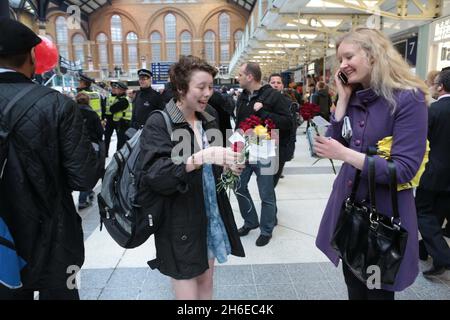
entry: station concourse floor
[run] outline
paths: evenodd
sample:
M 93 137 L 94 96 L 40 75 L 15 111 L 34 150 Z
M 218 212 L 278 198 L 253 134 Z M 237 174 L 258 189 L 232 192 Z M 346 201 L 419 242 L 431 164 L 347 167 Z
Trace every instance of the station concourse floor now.
M 313 166 L 314 159 L 310 157 L 303 126 L 297 132 L 296 154 L 294 160 L 286 164 L 284 174 L 276 189 L 278 213 L 278 223 L 273 232 L 273 236 L 269 244 L 263 247 L 256 247 L 255 242 L 259 234 L 259 230 L 253 230 L 246 236 L 241 238 L 246 254 L 245 258 L 230 256 L 228 262 L 216 265 L 214 276 L 214 299 L 223 300 L 347 300 L 347 293 L 341 267 L 336 268 L 315 246 L 315 239 L 321 218 L 335 178 L 329 160 L 321 160 Z M 105 229 L 100 232 L 98 210 L 96 202 L 90 207 L 80 211 L 83 221 L 86 260 L 80 273 L 80 298 L 90 300 L 167 300 L 174 299 L 169 278 L 148 267 L 146 262 L 154 258 L 155 253 L 153 236 L 143 245 L 135 249 L 126 250 L 117 245 L 110 237 Z M 413 285 L 402 292 L 396 293 L 396 300 L 450 300 L 450 273 L 432 281 L 425 279 L 421 272 Z M 259 213 L 260 203 L 254 175 L 249 185 L 253 200 Z M 231 200 L 238 228 L 243 224 L 236 199 L 232 193 Z M 420 261 L 420 270 L 423 271 L 431 267 L 431 258 L 427 262 Z M 110 150 L 115 150 L 116 141 L 113 135 Z M 78 193 L 73 192 L 74 200 L 77 205 Z M 100 182 L 94 190 L 98 193 L 100 189 Z

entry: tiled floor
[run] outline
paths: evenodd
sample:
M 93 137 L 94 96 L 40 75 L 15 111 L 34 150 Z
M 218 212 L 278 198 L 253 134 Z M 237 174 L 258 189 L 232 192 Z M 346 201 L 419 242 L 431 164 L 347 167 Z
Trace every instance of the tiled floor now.
M 215 267 L 214 284 L 214 299 L 256 300 L 262 299 L 275 300 L 323 300 L 346 300 L 347 295 L 341 269 L 335 268 L 315 246 L 315 236 L 335 177 L 327 160 L 322 160 L 312 166 L 315 159 L 310 158 L 304 135 L 301 128 L 299 132 L 295 159 L 287 164 L 284 172 L 285 178 L 281 179 L 277 188 L 278 224 L 274 231 L 272 241 L 266 247 L 255 247 L 255 241 L 259 233 L 256 229 L 242 239 L 246 254 L 245 258 L 230 257 L 229 262 Z M 109 236 L 105 230 L 99 231 L 98 208 L 94 206 L 81 212 L 85 234 L 86 260 L 81 272 L 80 293 L 82 299 L 110 299 L 114 300 L 129 299 L 173 299 L 170 280 L 158 272 L 148 268 L 146 262 L 154 257 L 155 251 L 152 237 L 141 247 L 131 250 L 126 250 L 118 246 Z M 427 280 L 420 274 L 414 284 L 406 290 L 396 295 L 397 299 L 409 300 L 424 299 L 450 299 L 450 279 L 431 281 Z M 254 177 L 249 185 L 258 212 L 260 205 Z M 235 197 L 230 196 L 238 227 L 242 222 Z M 430 261 L 421 264 L 421 270 L 428 269 Z

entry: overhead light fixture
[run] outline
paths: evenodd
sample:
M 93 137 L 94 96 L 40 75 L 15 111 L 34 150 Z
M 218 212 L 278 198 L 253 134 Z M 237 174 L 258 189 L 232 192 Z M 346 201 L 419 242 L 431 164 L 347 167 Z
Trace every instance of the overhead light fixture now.
M 346 8 L 342 5 L 336 4 L 320 0 L 311 0 L 307 3 L 306 7 L 326 8 Z M 346 0 L 345 2 L 347 2 Z

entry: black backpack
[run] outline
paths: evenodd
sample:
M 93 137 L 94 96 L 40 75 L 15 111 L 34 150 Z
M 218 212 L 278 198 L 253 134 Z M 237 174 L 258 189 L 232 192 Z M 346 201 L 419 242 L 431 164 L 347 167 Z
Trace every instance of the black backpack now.
M 4 171 L 8 161 L 9 147 L 9 138 L 18 122 L 34 104 L 38 100 L 49 93 L 54 92 L 53 90 L 36 84 L 31 84 L 20 91 L 9 102 L 0 114 L 0 181 L 2 180 Z M 1 217 L 0 211 L 0 256 L 9 257 L 10 260 L 4 261 L 0 264 L 0 273 L 7 278 L 0 279 L 3 284 L 10 288 L 17 288 L 21 287 L 20 275 L 20 271 L 24 266 L 26 262 L 21 258 L 17 256 L 15 245 L 5 221 Z M 12 255 L 11 251 L 15 252 Z
M 142 193 L 139 189 L 139 185 L 141 174 L 139 161 L 141 152 L 140 139 L 143 129 L 139 129 L 125 144 L 120 150 L 115 153 L 113 158 L 106 168 L 105 174 L 102 183 L 102 188 L 101 192 L 98 196 L 98 202 L 101 220 L 101 224 L 104 224 L 108 232 L 117 244 L 125 248 L 133 248 L 137 247 L 146 241 L 159 227 L 162 216 L 162 212 L 163 208 L 160 200 L 158 205 L 147 207 L 142 206 L 139 200 Z M 160 110 L 156 110 L 151 113 L 159 113 L 163 115 L 169 135 L 172 137 L 172 124 L 167 112 Z

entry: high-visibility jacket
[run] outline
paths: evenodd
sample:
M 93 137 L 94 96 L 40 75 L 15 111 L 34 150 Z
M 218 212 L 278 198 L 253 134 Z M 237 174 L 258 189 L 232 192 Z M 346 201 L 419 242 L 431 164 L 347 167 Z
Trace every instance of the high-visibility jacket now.
M 132 104 L 127 96 L 122 96 L 118 97 L 112 96 L 112 98 L 110 106 L 117 102 L 120 98 L 126 98 L 128 102 L 128 106 L 127 109 L 124 110 L 113 114 L 113 121 L 119 121 L 123 118 L 125 120 L 131 121 L 132 113 Z M 109 106 L 108 109 L 109 111 Z
M 109 95 L 107 98 L 106 102 L 105 115 L 112 115 L 111 111 L 110 110 L 110 106 L 115 103 L 116 99 L 116 97 L 112 95 Z
M 89 105 L 98 115 L 101 119 L 102 115 L 101 98 L 99 93 L 92 91 L 82 90 L 78 92 L 80 93 L 84 93 L 88 95 L 90 99 Z

